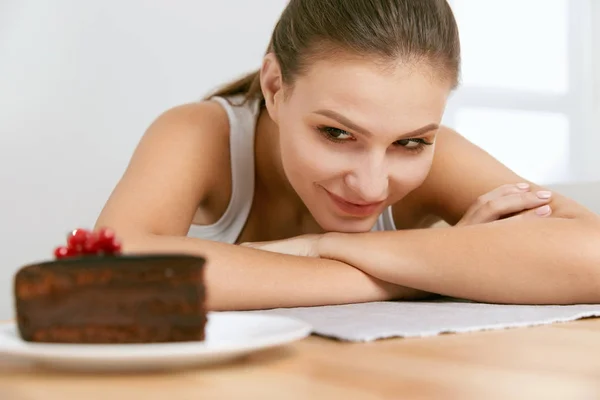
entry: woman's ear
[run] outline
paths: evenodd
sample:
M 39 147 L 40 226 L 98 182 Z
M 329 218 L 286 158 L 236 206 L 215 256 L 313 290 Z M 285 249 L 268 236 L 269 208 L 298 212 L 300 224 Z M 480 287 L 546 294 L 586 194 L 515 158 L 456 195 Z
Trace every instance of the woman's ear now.
M 264 57 L 260 73 L 260 82 L 263 95 L 265 99 L 265 104 L 270 117 L 273 121 L 277 122 L 279 104 L 283 99 L 283 83 L 280 66 L 274 54 L 273 53 L 269 53 Z

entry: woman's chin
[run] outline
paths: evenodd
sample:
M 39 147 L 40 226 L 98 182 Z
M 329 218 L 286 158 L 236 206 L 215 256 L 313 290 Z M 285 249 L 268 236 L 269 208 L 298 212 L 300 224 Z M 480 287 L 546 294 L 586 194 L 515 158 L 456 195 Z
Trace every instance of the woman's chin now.
M 362 233 L 371 231 L 377 220 L 375 217 L 357 220 L 358 219 L 349 220 L 329 215 L 324 218 L 324 221 L 317 221 L 324 231 L 328 232 L 351 233 Z

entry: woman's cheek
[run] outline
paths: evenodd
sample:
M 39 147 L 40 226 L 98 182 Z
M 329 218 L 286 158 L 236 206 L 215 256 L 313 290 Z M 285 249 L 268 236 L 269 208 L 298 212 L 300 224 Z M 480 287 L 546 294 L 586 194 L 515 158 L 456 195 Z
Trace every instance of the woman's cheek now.
M 290 143 L 288 154 L 295 164 L 302 165 L 305 171 L 311 171 L 315 180 L 320 179 L 326 179 L 348 168 L 348 152 L 336 151 L 335 144 L 323 143 L 324 141 L 317 137 L 309 140 L 295 140 Z
M 403 197 L 410 192 L 418 187 L 424 182 L 428 175 L 432 164 L 432 157 L 426 157 L 428 156 L 411 159 L 400 159 L 392 166 L 390 174 L 390 184 L 394 191 L 393 196 L 396 200 Z

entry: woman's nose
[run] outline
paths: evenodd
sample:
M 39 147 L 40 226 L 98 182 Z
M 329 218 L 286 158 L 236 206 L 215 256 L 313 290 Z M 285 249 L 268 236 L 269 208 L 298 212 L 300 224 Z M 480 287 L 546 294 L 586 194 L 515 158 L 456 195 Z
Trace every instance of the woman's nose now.
M 354 200 L 371 203 L 378 202 L 385 200 L 388 194 L 388 174 L 383 160 L 371 159 L 357 165 L 346 177 L 346 184 L 357 198 Z

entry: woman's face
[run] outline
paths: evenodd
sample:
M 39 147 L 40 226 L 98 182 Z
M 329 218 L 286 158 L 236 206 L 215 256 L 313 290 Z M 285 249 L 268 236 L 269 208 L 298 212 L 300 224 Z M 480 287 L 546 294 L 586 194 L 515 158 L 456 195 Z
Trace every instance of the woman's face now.
M 326 231 L 361 232 L 370 230 L 385 207 L 393 204 L 422 184 L 430 169 L 434 153 L 436 135 L 451 88 L 450 84 L 437 79 L 433 70 L 426 66 L 410 65 L 383 66 L 363 60 L 322 60 L 314 64 L 305 75 L 298 78 L 288 96 L 277 96 L 274 119 L 279 128 L 281 160 L 285 174 L 291 185 L 321 227 Z

